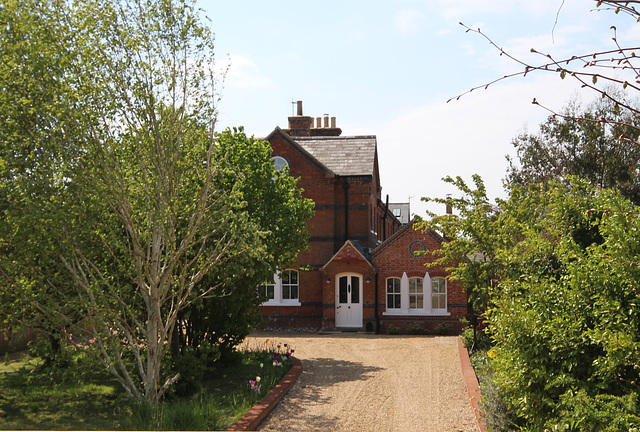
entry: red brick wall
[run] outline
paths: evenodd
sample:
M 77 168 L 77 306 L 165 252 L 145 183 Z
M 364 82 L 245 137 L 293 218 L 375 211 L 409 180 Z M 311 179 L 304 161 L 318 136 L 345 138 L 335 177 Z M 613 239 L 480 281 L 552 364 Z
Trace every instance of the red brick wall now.
M 415 258 L 409 252 L 409 246 L 413 240 L 423 240 L 429 249 L 439 248 L 440 244 L 427 234 L 410 231 L 375 256 L 375 269 L 354 248 L 344 248 L 341 256 L 336 256 L 328 267 L 320 270 L 342 247 L 346 239 L 358 240 L 362 246 L 373 249 L 400 229 L 400 224 L 380 201 L 380 190 L 377 171 L 371 176 L 341 178 L 326 174 L 322 169 L 277 133 L 271 141 L 274 155 L 283 156 L 290 163 L 291 175 L 299 179 L 298 186 L 303 189 L 303 195 L 316 203 L 316 214 L 307 224 L 311 238 L 309 248 L 300 254 L 297 261 L 300 267 L 309 266 L 314 270 L 300 272 L 299 299 L 302 306 L 264 306 L 261 311 L 268 327 L 299 327 L 335 328 L 335 275 L 344 272 L 363 274 L 363 320 L 365 326 L 376 323 L 376 305 L 383 332 L 390 322 L 401 329 L 417 321 L 424 321 L 425 328 L 432 329 L 442 322 L 448 323 L 455 332 L 460 329 L 459 319 L 466 315 L 466 296 L 455 282 L 448 281 L 448 309 L 451 317 L 393 317 L 381 316 L 386 308 L 386 277 L 401 277 L 405 270 L 409 276 L 424 276 L 427 270 L 423 265 L 429 257 Z M 430 276 L 446 276 L 443 268 L 429 269 Z M 346 233 L 345 204 L 348 205 L 348 233 Z M 375 295 L 376 279 L 378 290 L 377 300 Z M 346 203 L 345 191 L 349 199 Z
M 434 332 L 439 325 L 444 324 L 448 325 L 452 333 L 458 334 L 462 328 L 460 320 L 466 316 L 466 306 L 467 302 L 466 291 L 462 289 L 458 282 L 448 279 L 448 274 L 443 266 L 427 268 L 424 264 L 435 261 L 435 257 L 427 252 L 424 256 L 416 257 L 410 251 L 410 247 L 413 242 L 422 241 L 428 250 L 435 250 L 441 247 L 440 243 L 433 237 L 427 233 L 410 229 L 387 247 L 374 253 L 374 263 L 379 270 L 378 275 L 378 304 L 381 332 L 386 331 L 390 324 L 403 331 L 409 326 L 416 323 L 422 326 L 426 332 Z M 406 271 L 408 277 L 424 277 L 427 271 L 431 277 L 443 277 L 447 278 L 447 310 L 451 316 L 429 316 L 413 317 L 399 314 L 392 316 L 382 314 L 386 309 L 386 280 L 390 277 L 401 278 Z

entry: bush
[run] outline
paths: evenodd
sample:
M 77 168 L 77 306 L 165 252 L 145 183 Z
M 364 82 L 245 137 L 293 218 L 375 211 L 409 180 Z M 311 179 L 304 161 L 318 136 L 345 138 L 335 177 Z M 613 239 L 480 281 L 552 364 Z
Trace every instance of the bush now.
M 435 327 L 434 332 L 437 335 L 448 335 L 450 332 L 451 327 L 449 324 L 445 323 L 441 323 Z
M 412 335 L 418 335 L 425 334 L 426 332 L 423 324 L 421 323 L 415 322 L 406 327 L 406 333 Z
M 526 430 L 542 430 L 556 427 L 577 430 L 628 430 L 632 426 L 637 427 L 638 370 L 634 367 L 640 357 L 638 330 L 640 326 L 640 302 L 637 289 L 640 285 L 640 268 L 637 264 L 640 251 L 640 216 L 633 206 L 611 190 L 595 189 L 580 180 L 568 185 L 552 185 L 533 196 L 530 189 L 526 195 L 537 203 L 528 209 L 524 199 L 512 200 L 501 216 L 505 223 L 527 228 L 518 234 L 519 244 L 499 255 L 505 264 L 505 277 L 493 292 L 487 327 L 496 345 L 489 351 L 495 356 L 490 360 L 495 373 L 492 380 L 510 410 L 517 414 L 519 425 Z
M 207 373 L 213 372 L 220 357 L 218 346 L 210 344 L 205 340 L 197 349 L 188 345 L 183 348 L 178 355 L 174 355 L 171 364 L 173 374 L 179 373 L 180 377 L 176 383 L 170 388 L 170 391 L 180 396 L 184 396 L 193 394 L 200 390 L 204 379 Z
M 462 335 L 463 343 L 464 347 L 468 349 L 472 353 L 473 353 L 479 350 L 482 351 L 488 351 L 493 345 L 492 341 L 489 335 L 482 330 L 477 330 L 474 343 L 474 328 L 471 326 L 464 328 Z
M 393 325 L 388 325 L 386 329 L 386 334 L 389 335 L 397 335 L 400 333 L 399 328 Z
M 482 397 L 480 404 L 483 418 L 488 429 L 493 432 L 507 432 L 512 430 L 517 421 L 517 417 L 515 413 L 504 398 L 502 389 L 499 386 L 495 379 L 495 373 L 489 356 L 487 351 L 476 350 L 472 356 L 471 360 L 480 384 L 480 389 Z
M 42 361 L 37 367 L 38 371 L 44 376 L 48 376 L 51 381 L 57 383 L 71 382 L 76 382 L 84 380 L 89 381 L 108 377 L 109 375 L 104 366 L 98 359 L 92 356 L 87 352 L 78 349 L 66 340 L 51 337 L 49 338 L 39 338 L 33 341 L 29 342 L 29 349 L 30 355 Z
M 622 396 L 606 395 L 589 396 L 583 389 L 576 392 L 570 391 L 561 396 L 558 409 L 559 417 L 548 423 L 548 427 L 552 430 L 556 426 L 582 432 L 604 432 L 631 431 L 640 427 L 640 405 L 638 401 L 638 395 L 633 393 Z

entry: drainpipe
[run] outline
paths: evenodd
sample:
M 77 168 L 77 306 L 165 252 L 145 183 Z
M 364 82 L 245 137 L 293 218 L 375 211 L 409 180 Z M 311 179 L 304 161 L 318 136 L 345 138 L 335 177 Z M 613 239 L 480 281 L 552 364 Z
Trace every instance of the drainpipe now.
M 344 217 L 345 221 L 344 241 L 346 242 L 349 238 L 349 186 L 348 179 L 344 177 L 344 184 L 343 182 L 344 192 L 344 202 L 345 208 Z
M 379 313 L 378 302 L 379 304 L 378 297 L 379 291 L 378 286 L 378 282 L 379 276 L 377 271 L 374 278 L 375 284 L 374 292 L 375 298 L 374 308 L 375 320 L 375 334 L 379 334 L 380 333 L 379 326 Z
M 386 197 L 386 201 L 384 214 L 382 220 L 383 218 L 383 234 L 382 241 L 385 241 L 386 239 L 386 221 L 388 212 L 389 204 L 389 196 L 387 193 Z

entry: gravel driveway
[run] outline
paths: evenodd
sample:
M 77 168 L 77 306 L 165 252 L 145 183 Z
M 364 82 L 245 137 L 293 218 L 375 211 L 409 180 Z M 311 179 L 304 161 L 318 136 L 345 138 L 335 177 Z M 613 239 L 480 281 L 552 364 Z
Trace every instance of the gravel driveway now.
M 303 372 L 284 399 L 263 424 L 260 430 L 275 431 L 312 431 L 316 430 L 337 431 L 478 431 L 467 394 L 461 369 L 456 337 L 394 336 L 341 333 L 322 335 L 275 333 L 251 335 L 247 343 L 263 342 L 266 338 L 291 345 L 303 365 Z

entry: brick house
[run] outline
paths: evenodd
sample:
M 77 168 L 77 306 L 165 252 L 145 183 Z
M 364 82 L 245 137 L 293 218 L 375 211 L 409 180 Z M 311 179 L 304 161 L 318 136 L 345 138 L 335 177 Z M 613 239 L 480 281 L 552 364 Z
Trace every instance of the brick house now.
M 281 271 L 263 286 L 269 300 L 262 304 L 260 313 L 267 327 L 277 327 L 363 330 L 382 332 L 392 325 L 401 330 L 411 326 L 431 331 L 444 324 L 454 332 L 460 332 L 461 320 L 467 313 L 467 295 L 456 282 L 448 280 L 444 269 L 428 269 L 423 265 L 433 257 L 423 252 L 441 247 L 443 240 L 437 233 L 416 231 L 408 218 L 408 204 L 382 202 L 376 136 L 341 136 L 341 130 L 335 126 L 335 118 L 316 118 L 302 115 L 302 103 L 298 102 L 298 115 L 289 117 L 289 129 L 277 128 L 266 137 L 273 149 L 273 159 L 277 169 L 288 168 L 291 175 L 299 179 L 298 186 L 303 189 L 304 196 L 315 201 L 315 215 L 307 224 L 310 235 L 309 247 L 297 257 L 297 267 Z

